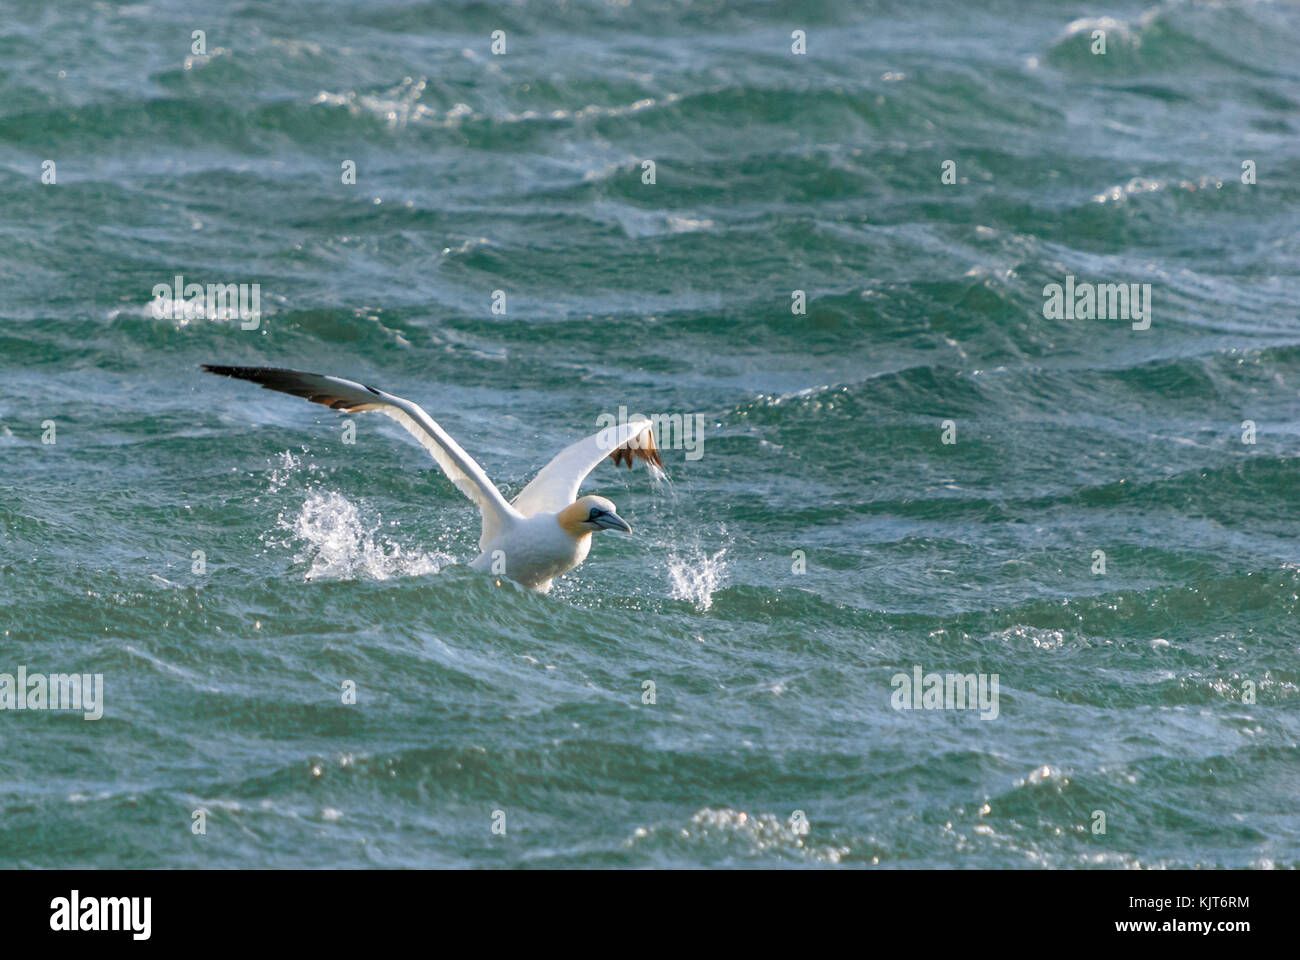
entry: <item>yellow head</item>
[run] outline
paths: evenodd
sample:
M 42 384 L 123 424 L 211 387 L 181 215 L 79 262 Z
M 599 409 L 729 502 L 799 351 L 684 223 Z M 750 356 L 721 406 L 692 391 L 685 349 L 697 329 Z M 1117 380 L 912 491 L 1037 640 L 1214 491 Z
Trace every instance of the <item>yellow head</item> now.
M 562 528 L 572 536 L 578 538 L 589 535 L 599 530 L 612 529 L 630 533 L 632 528 L 618 515 L 614 504 L 606 498 L 589 495 L 580 498 L 560 512 L 557 518 Z

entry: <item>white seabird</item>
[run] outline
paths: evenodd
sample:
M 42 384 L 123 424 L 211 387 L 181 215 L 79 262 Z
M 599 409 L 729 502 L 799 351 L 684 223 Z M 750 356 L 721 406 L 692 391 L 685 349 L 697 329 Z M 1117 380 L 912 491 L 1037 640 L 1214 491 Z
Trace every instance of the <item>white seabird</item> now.
M 202 365 L 207 372 L 247 380 L 269 389 L 296 395 L 346 413 L 378 411 L 397 421 L 426 449 L 453 484 L 479 507 L 482 523 L 478 557 L 470 565 L 476 570 L 501 574 L 543 594 L 551 589 L 553 578 L 583 563 L 590 549 L 592 532 L 611 529 L 631 533 L 631 526 L 617 514 L 614 503 L 600 496 L 577 496 L 582 481 L 605 457 L 630 468 L 635 457 L 662 468 L 650 419 L 638 419 L 609 428 L 569 446 L 556 455 L 509 504 L 478 463 L 416 403 L 359 383 L 336 377 L 279 368 Z

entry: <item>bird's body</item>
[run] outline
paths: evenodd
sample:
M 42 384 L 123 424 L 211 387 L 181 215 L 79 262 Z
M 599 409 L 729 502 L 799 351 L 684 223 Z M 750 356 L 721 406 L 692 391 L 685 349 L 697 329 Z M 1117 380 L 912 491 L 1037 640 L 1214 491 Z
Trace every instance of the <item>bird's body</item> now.
M 649 419 L 613 426 L 563 449 L 509 504 L 476 462 L 418 405 L 374 388 L 340 378 L 278 368 L 203 366 L 206 371 L 257 383 L 266 388 L 296 395 L 344 412 L 380 411 L 398 422 L 428 450 L 447 477 L 479 507 L 482 523 L 478 556 L 470 565 L 477 570 L 504 576 L 542 593 L 550 590 L 554 578 L 584 562 L 591 548 L 591 534 L 602 529 L 631 530 L 610 501 L 597 496 L 576 497 L 583 479 L 606 457 L 630 467 L 635 457 L 662 468 Z
M 543 513 L 513 521 L 499 535 L 487 544 L 470 566 L 479 571 L 504 575 L 528 587 L 545 592 L 551 588 L 553 578 L 579 565 L 586 559 L 591 547 L 591 534 L 574 537 L 560 525 L 557 513 Z

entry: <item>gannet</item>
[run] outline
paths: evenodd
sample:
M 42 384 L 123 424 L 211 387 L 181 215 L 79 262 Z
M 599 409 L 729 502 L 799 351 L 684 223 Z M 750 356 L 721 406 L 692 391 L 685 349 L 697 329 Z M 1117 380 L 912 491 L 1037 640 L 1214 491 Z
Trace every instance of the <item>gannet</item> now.
M 610 500 L 597 496 L 577 496 L 582 480 L 606 458 L 631 468 L 635 457 L 662 469 L 650 419 L 637 419 L 611 427 L 564 448 L 509 504 L 478 463 L 416 403 L 351 380 L 281 368 L 204 365 L 203 371 L 249 381 L 270 389 L 298 396 L 346 413 L 379 411 L 401 424 L 430 454 L 451 482 L 478 506 L 481 516 L 480 555 L 469 565 L 476 570 L 500 574 L 542 594 L 550 591 L 555 577 L 582 564 L 590 551 L 592 533 L 602 530 L 632 531 Z

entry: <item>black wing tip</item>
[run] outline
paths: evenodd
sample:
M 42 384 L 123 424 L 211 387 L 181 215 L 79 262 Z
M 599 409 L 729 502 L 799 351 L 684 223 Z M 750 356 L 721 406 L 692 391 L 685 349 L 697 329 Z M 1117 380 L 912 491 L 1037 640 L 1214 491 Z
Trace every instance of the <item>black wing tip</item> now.
M 276 382 L 282 382 L 288 378 L 295 378 L 305 376 L 319 376 L 321 375 L 285 368 L 246 366 L 233 366 L 209 364 L 201 364 L 200 368 L 205 372 L 259 383 Z
M 264 388 L 300 397 L 336 410 L 348 412 L 363 406 L 364 401 L 358 401 L 355 396 L 347 396 L 348 389 L 341 383 L 342 394 L 328 383 L 332 378 L 317 374 L 284 368 L 233 366 L 201 364 L 201 369 L 207 372 L 252 382 Z M 370 393 L 380 398 L 381 404 L 383 395 L 376 388 L 365 387 Z
M 204 371 L 214 374 L 243 379 L 252 379 L 269 374 L 287 372 L 278 370 L 274 368 L 238 366 L 207 364 L 201 364 L 200 368 Z
M 247 366 L 207 364 L 200 364 L 201 369 L 207 372 L 228 376 L 249 373 L 297 373 L 300 371 L 294 371 L 283 368 Z

